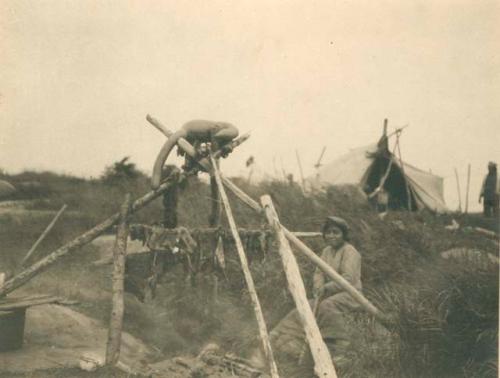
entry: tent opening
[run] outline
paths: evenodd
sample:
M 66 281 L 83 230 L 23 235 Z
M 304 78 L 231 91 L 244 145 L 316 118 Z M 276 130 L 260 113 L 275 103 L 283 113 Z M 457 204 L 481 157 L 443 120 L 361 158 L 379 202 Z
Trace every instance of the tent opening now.
M 406 188 L 407 181 L 401 169 L 397 164 L 393 163 L 390 168 L 389 173 L 383 185 L 389 196 L 388 208 L 392 210 L 403 209 L 407 209 L 411 211 L 416 211 L 418 208 L 410 185 L 408 187 L 408 191 L 410 195 L 410 201 L 408 201 L 408 196 Z M 390 160 L 387 156 L 377 156 L 366 178 L 366 183 L 364 186 L 364 191 L 368 194 L 372 193 L 380 184 L 389 166 Z

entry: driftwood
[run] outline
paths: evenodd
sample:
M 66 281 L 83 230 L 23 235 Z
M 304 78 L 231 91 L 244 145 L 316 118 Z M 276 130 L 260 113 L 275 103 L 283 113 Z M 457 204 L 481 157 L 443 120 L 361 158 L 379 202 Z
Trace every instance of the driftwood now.
M 26 255 L 23 259 L 21 263 L 23 267 L 27 261 L 32 255 L 35 251 L 39 244 L 44 240 L 47 235 L 52 229 L 59 218 L 68 206 L 64 204 L 43 232 L 30 249 Z
M 223 355 L 220 355 L 220 347 L 214 343 L 206 345 L 197 357 L 200 360 L 209 365 L 211 365 L 225 368 L 236 374 L 240 377 L 258 378 L 267 378 L 268 375 L 257 369 L 252 366 L 251 362 L 243 358 L 236 356 L 233 354 L 227 353 Z M 189 363 L 187 367 L 190 367 Z
M 212 158 L 213 172 L 218 187 L 218 191 L 223 204 L 232 233 L 236 243 L 237 250 L 239 257 L 246 282 L 258 324 L 259 333 L 262 343 L 264 354 L 268 362 L 272 378 L 278 378 L 279 376 L 277 368 L 274 358 L 265 321 L 257 294 L 244 249 L 240 238 L 237 229 L 228 200 L 218 169 L 215 159 Z
M 303 238 L 314 237 L 322 237 L 322 233 L 320 232 L 304 232 L 296 231 L 291 233 L 297 237 Z
M 7 311 L 29 307 L 39 305 L 64 302 L 61 298 L 49 295 L 33 295 L 31 296 L 18 297 L 4 298 L 0 299 L 0 311 Z
M 262 371 L 254 368 L 248 363 L 248 364 L 238 358 L 234 358 L 230 356 L 219 356 L 215 354 L 208 353 L 201 356 L 202 361 L 209 365 L 221 366 L 237 374 L 238 377 L 243 377 L 256 378 L 265 376 Z
M 112 301 L 112 307 L 106 353 L 106 364 L 115 365 L 118 361 L 120 352 L 124 307 L 124 288 L 125 266 L 127 244 L 127 240 L 129 231 L 128 224 L 128 216 L 130 204 L 130 194 L 127 194 L 120 211 L 120 223 L 117 231 L 115 244 L 113 249 L 114 265 L 112 284 L 112 290 L 113 294 Z
M 473 229 L 477 232 L 487 236 L 490 237 L 497 239 L 499 238 L 499 234 L 498 236 L 495 232 L 479 227 L 474 227 Z
M 314 371 L 318 377 L 328 377 L 337 378 L 336 372 L 328 349 L 324 342 L 310 305 L 307 299 L 307 295 L 297 262 L 292 252 L 276 213 L 270 195 L 261 196 L 261 202 L 266 214 L 269 223 L 274 229 L 279 242 L 279 250 L 287 280 L 289 290 L 294 300 L 300 320 L 304 329 L 314 362 Z

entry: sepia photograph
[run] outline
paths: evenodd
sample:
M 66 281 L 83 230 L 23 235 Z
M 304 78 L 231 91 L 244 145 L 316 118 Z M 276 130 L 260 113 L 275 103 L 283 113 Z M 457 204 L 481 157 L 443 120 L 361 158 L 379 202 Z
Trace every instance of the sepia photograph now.
M 0 5 L 0 378 L 146 377 L 153 378 L 498 378 L 500 214 L 500 2 L 496 0 L 311 0 L 1 0 Z

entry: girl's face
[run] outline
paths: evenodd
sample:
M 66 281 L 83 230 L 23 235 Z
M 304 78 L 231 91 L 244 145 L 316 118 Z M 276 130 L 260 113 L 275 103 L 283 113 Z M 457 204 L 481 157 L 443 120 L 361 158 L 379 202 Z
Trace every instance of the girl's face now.
M 324 235 L 324 237 L 326 244 L 336 249 L 342 246 L 344 242 L 342 230 L 339 227 L 335 226 L 330 226 L 326 231 Z

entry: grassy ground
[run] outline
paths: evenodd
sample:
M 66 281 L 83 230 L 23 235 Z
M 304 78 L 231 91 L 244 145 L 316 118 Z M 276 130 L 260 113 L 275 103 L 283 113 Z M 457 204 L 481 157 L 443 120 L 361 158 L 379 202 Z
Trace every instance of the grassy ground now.
M 472 248 L 498 256 L 498 249 L 492 241 L 463 227 L 455 231 L 444 229 L 454 218 L 462 225 L 498 229 L 498 223 L 486 221 L 478 215 L 466 216 L 454 214 L 440 216 L 424 213 L 393 212 L 382 221 L 355 188 L 339 188 L 311 197 L 304 197 L 299 187 L 275 182 L 254 186 L 238 182 L 255 199 L 266 193 L 271 195 L 283 224 L 292 230 L 317 231 L 326 215 L 341 215 L 351 224 L 352 243 L 363 255 L 363 281 L 365 294 L 381 308 L 396 315 L 398 328 L 386 331 L 362 312 L 352 319 L 352 344 L 349 354 L 351 363 L 340 372 L 342 377 L 487 377 L 496 372 L 498 308 L 498 266 L 442 261 L 438 253 L 454 248 Z M 167 357 L 183 354 L 195 354 L 209 341 L 218 343 L 226 350 L 243 353 L 256 343 L 256 326 L 234 247 L 226 242 L 227 280 L 219 280 L 219 293 L 216 303 L 213 299 L 213 275 L 201 273 L 195 286 L 186 281 L 181 267 L 170 271 L 163 279 L 154 303 L 144 304 L 127 295 L 125 329 L 159 350 Z M 31 208 L 56 210 L 65 202 L 73 212 L 63 216 L 49 236 L 39 247 L 38 258 L 68 241 L 117 210 L 127 190 L 138 196 L 148 190 L 148 182 L 139 178 L 129 185 L 105 185 L 99 182 L 44 175 L 50 195 L 32 203 Z M 106 322 L 110 309 L 110 267 L 94 267 L 89 264 L 99 256 L 94 246 L 90 245 L 62 259 L 27 285 L 27 290 L 55 293 L 80 301 L 79 311 Z M 293 307 L 276 249 L 272 247 L 267 255 L 253 254 L 252 271 L 267 322 L 270 329 Z M 0 220 L 1 270 L 17 271 L 20 260 L 54 214 L 39 212 L 20 216 L 1 215 Z M 179 224 L 194 227 L 206 226 L 210 207 L 208 186 L 192 179 L 182 195 L 179 207 Z M 265 221 L 230 196 L 237 223 L 242 227 L 260 227 Z M 133 218 L 133 222 L 152 223 L 161 220 L 161 207 L 158 200 Z M 298 255 L 306 287 L 310 288 L 313 265 Z M 316 252 L 321 250 L 323 241 L 316 239 L 307 242 Z M 213 240 L 202 244 L 206 255 L 213 253 Z

